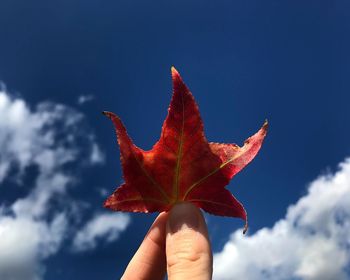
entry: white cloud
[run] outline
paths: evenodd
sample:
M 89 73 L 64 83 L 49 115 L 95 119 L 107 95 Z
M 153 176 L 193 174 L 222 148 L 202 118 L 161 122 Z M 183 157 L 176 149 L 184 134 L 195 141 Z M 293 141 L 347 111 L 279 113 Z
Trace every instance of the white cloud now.
M 104 155 L 97 144 L 95 142 L 92 146 L 92 149 L 90 157 L 90 161 L 93 163 L 100 163 L 104 162 L 105 158 Z
M 76 148 L 76 141 L 74 133 L 78 130 L 84 116 L 74 110 L 60 104 L 44 103 L 40 103 L 33 112 L 23 99 L 13 99 L 5 92 L 0 92 L 0 143 L 1 147 L 0 152 L 0 183 L 4 180 L 11 168 L 15 165 L 19 168 L 19 175 L 22 175 L 26 167 L 33 165 L 37 165 L 40 171 L 47 173 L 61 167 L 65 164 L 75 160 L 78 152 Z M 88 143 L 91 150 L 93 143 Z M 66 133 L 70 133 L 70 135 L 61 135 Z
M 108 198 L 106 197 L 110 194 L 110 190 L 106 189 L 108 188 L 99 187 L 97 188 L 96 189 L 96 190 L 102 198 Z
M 94 249 L 97 245 L 98 240 L 102 238 L 108 242 L 114 241 L 119 237 L 120 233 L 126 229 L 130 222 L 130 217 L 122 213 L 110 213 L 106 214 L 101 214 L 97 215 L 91 220 L 79 231 L 77 233 L 73 241 L 73 251 L 85 251 L 89 250 Z
M 291 279 L 320 280 L 341 280 L 350 279 L 350 160 L 346 160 L 340 167 L 339 171 L 332 175 L 321 176 L 311 183 L 308 189 L 308 193 L 288 208 L 286 217 L 280 220 L 271 228 L 264 228 L 249 236 L 243 236 L 240 230 L 233 233 L 221 252 L 214 254 L 214 279 L 245 279 L 249 280 L 266 279 L 275 280 Z
M 0 249 L 0 272 L 7 266 L 13 266 L 18 263 L 22 265 L 26 263 L 29 259 L 44 258 L 56 252 L 60 245 L 62 240 L 64 231 L 67 226 L 65 216 L 64 214 L 59 214 L 49 223 L 45 223 L 41 221 L 36 221 L 27 217 L 15 217 L 4 216 L 0 218 L 0 234 L 1 238 Z
M 93 95 L 89 94 L 90 95 L 80 95 L 78 98 L 77 103 L 80 105 L 82 105 L 93 100 L 94 100 L 95 97 Z
M 79 181 L 72 169 L 72 163 L 77 169 L 103 162 L 104 156 L 96 142 L 94 136 L 84 120 L 84 116 L 75 110 L 63 105 L 46 102 L 40 103 L 33 110 L 22 98 L 12 98 L 2 85 L 0 92 L 0 189 L 9 187 L 7 179 L 17 182 L 18 187 L 24 190 L 25 195 L 13 201 L 1 201 L 0 208 L 0 280 L 40 280 L 44 272 L 43 260 L 58 252 L 71 230 L 75 214 L 83 209 L 78 210 L 74 207 L 84 204 L 68 196 L 67 190 Z M 23 181 L 28 167 L 36 167 L 37 171 L 33 183 L 29 184 Z

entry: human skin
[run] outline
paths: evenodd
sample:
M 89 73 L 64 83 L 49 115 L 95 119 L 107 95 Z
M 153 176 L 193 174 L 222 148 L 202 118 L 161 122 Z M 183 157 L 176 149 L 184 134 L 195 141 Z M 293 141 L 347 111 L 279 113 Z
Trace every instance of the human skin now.
M 191 279 L 196 280 L 210 280 L 212 277 L 212 253 L 206 224 L 203 216 L 201 212 L 197 207 L 190 203 L 178 203 L 170 211 L 161 213 L 155 220 L 140 246 L 128 265 L 121 279 L 124 280 L 162 280 L 167 272 L 169 280 Z

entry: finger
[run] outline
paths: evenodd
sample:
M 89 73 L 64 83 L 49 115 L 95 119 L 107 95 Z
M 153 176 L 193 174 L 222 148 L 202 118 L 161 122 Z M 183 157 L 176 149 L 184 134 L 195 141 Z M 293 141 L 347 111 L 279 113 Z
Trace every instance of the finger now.
M 166 213 L 161 213 L 156 219 L 149 231 L 146 235 L 142 243 L 127 267 L 125 272 L 121 279 L 124 280 L 155 280 L 159 280 L 163 279 L 166 271 L 165 241 L 165 232 L 166 222 L 168 214 Z
M 166 230 L 167 231 L 166 240 L 166 252 L 168 279 L 171 280 L 185 279 L 200 280 L 209 280 L 212 276 L 212 253 L 205 221 L 201 212 L 197 207 L 190 203 L 182 203 L 174 206 L 169 214 Z

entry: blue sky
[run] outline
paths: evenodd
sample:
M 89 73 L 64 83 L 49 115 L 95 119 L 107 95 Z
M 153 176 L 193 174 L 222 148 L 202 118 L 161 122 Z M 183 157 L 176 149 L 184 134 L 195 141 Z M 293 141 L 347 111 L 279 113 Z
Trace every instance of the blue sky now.
M 245 275 L 246 279 L 350 279 L 348 267 L 350 263 L 349 241 L 350 193 L 350 132 L 349 128 L 350 76 L 350 3 L 344 0 L 326 1 L 153 1 L 149 2 L 125 1 L 61 1 L 57 2 L 4 0 L 0 4 L 0 93 L 0 267 L 0 279 L 49 279 L 118 279 L 143 237 L 155 216 L 139 214 L 114 214 L 102 208 L 103 201 L 122 181 L 118 150 L 111 122 L 100 114 L 104 110 L 114 111 L 122 118 L 136 144 L 145 149 L 149 149 L 158 138 L 171 96 L 170 66 L 176 67 L 198 101 L 208 140 L 240 144 L 260 127 L 266 117 L 270 121 L 270 130 L 263 147 L 256 159 L 230 182 L 229 188 L 248 210 L 250 229 L 247 237 L 238 236 L 244 223 L 236 219 L 206 216 L 216 258 L 215 279 L 236 279 Z M 339 259 L 339 265 L 325 265 L 335 258 Z M 291 253 L 296 248 L 304 248 L 303 254 Z M 238 264 L 240 268 L 233 272 L 229 268 Z

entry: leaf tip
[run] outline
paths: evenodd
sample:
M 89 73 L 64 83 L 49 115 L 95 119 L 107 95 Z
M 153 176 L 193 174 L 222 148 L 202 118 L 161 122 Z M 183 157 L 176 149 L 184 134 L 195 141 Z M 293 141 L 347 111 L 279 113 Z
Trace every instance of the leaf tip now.
M 107 111 L 104 111 L 101 113 L 112 120 L 116 120 L 115 119 L 119 121 L 120 121 L 120 118 L 115 114 L 111 112 Z
M 263 126 L 266 130 L 267 130 L 267 129 L 269 125 L 269 123 L 267 119 L 265 119 Z
M 246 233 L 248 229 L 248 223 L 246 222 L 244 227 L 243 230 L 243 234 L 247 234 Z
M 260 130 L 263 134 L 265 136 L 268 130 L 269 126 L 268 120 L 266 118 L 263 124 L 263 125 Z
M 179 73 L 173 65 L 171 68 L 171 72 L 172 78 L 173 80 L 177 80 L 179 79 L 181 80 L 180 74 Z
M 177 73 L 178 75 L 178 72 L 174 66 L 171 66 L 171 73 L 173 74 Z
M 112 117 L 113 113 L 112 113 L 108 111 L 102 111 L 102 114 L 110 118 Z

